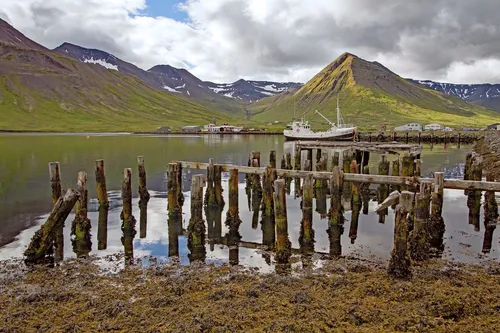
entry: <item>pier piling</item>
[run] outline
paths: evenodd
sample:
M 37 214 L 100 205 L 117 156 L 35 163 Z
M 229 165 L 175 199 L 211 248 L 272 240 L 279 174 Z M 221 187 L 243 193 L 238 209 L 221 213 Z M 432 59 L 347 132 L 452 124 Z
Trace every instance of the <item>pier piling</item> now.
M 191 261 L 204 261 L 206 255 L 205 244 L 205 237 L 206 229 L 205 222 L 203 219 L 203 175 L 193 175 L 191 186 L 191 216 L 188 227 L 188 247 L 191 253 L 189 257 Z
M 140 221 L 140 238 L 146 238 L 147 234 L 147 207 L 150 197 L 150 195 L 147 189 L 146 174 L 145 165 L 143 156 L 138 156 L 138 165 L 139 187 L 138 191 L 139 195 Z
M 291 244 L 288 235 L 287 207 L 286 203 L 285 180 L 279 179 L 274 182 L 274 202 L 276 229 L 276 261 L 280 264 L 287 264 L 291 255 Z
M 332 172 L 332 175 L 330 179 L 330 194 L 331 192 L 330 200 L 329 223 L 329 229 L 327 230 L 330 242 L 330 254 L 332 257 L 336 257 L 340 256 L 342 252 L 341 243 L 341 236 L 343 233 L 344 218 L 343 213 L 342 198 L 341 200 L 343 186 L 342 181 L 342 173 L 338 167 L 335 167 Z
M 125 257 L 125 266 L 132 265 L 134 261 L 133 248 L 133 240 L 136 234 L 136 220 L 132 213 L 132 185 L 131 187 L 132 169 L 127 167 L 124 171 L 124 176 L 122 184 L 122 196 L 123 206 L 121 215 L 122 223 L 122 228 L 123 236 L 121 240 L 124 247 Z
M 300 232 L 299 241 L 301 248 L 304 252 L 314 252 L 314 232 L 312 224 L 313 220 L 313 186 L 314 180 L 312 175 L 308 175 L 304 180 L 303 188 L 302 193 L 302 201 L 301 205 L 302 211 L 302 218 L 300 226 Z
M 103 250 L 107 248 L 107 237 L 109 202 L 108 198 L 104 165 L 104 160 L 100 159 L 95 161 L 95 169 L 96 187 L 97 199 L 99 203 L 98 228 L 97 236 L 98 240 L 98 250 Z
M 429 255 L 429 248 L 428 225 L 430 217 L 431 187 L 432 182 L 422 182 L 421 185 L 420 192 L 415 195 L 415 213 L 414 228 L 410 234 L 410 255 L 413 260 L 419 261 L 423 261 L 427 259 Z
M 75 212 L 75 218 L 71 227 L 72 245 L 74 253 L 79 257 L 87 257 L 91 250 L 92 243 L 91 240 L 91 222 L 88 218 L 88 191 L 86 186 L 87 178 L 87 174 L 84 172 L 79 172 L 77 179 L 77 190 L 80 194 L 80 196 L 76 203 Z
M 49 162 L 49 173 L 51 182 L 52 200 L 53 206 L 58 200 L 62 194 L 61 180 L 60 171 L 60 162 Z M 54 240 L 54 258 L 56 262 L 62 261 L 64 256 L 64 232 L 63 234 L 64 226 L 64 222 L 57 226 L 56 234 Z
M 395 217 L 394 240 L 394 247 L 391 253 L 391 257 L 388 268 L 388 273 L 390 277 L 401 279 L 409 278 L 411 274 L 411 267 L 410 257 L 408 251 L 408 214 L 413 208 L 413 193 L 407 191 L 403 191 L 400 196 L 399 203 L 396 207 Z

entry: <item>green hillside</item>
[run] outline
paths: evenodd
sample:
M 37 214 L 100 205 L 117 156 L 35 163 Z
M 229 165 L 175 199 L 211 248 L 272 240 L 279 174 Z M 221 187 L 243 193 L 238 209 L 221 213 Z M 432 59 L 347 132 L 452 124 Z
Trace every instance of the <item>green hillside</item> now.
M 499 120 L 498 113 L 488 109 L 465 102 L 458 98 L 447 96 L 435 91 L 423 88 L 400 77 L 377 62 L 368 62 L 351 54 L 345 53 L 320 72 L 298 91 L 292 94 L 271 97 L 262 100 L 252 105 L 251 110 L 254 120 L 269 122 L 277 121 L 286 122 L 293 118 L 294 108 L 297 117 L 308 111 L 308 118 L 316 128 L 324 128 L 328 125 L 317 115 L 312 112 L 316 109 L 332 120 L 335 119 L 337 96 L 339 97 L 341 109 L 345 122 L 356 124 L 360 129 L 378 129 L 385 124 L 388 128 L 410 122 L 431 123 L 439 123 L 453 127 L 471 126 L 476 127 L 485 126 Z

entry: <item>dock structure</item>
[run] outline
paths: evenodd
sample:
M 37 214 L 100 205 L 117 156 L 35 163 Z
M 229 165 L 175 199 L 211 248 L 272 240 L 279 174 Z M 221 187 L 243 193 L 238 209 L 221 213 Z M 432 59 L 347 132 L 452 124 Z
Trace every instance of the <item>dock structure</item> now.
M 479 228 L 478 219 L 482 191 L 485 191 L 485 213 L 490 233 L 498 218 L 498 206 L 495 201 L 495 192 L 500 192 L 500 183 L 493 172 L 486 173 L 486 182 L 481 177 L 484 165 L 479 154 L 470 155 L 465 179 L 445 179 L 443 173 L 436 171 L 434 178 L 422 177 L 416 171 L 422 147 L 405 144 L 378 144 L 331 142 L 296 142 L 293 159 L 289 152 L 283 155 L 279 170 L 276 164 L 276 153 L 271 151 L 269 165 L 261 165 L 260 152 L 251 152 L 248 165 L 217 164 L 211 159 L 206 162 L 175 161 L 168 164 L 167 184 L 168 190 L 168 206 L 169 256 L 178 256 L 179 236 L 185 233 L 182 224 L 182 210 L 184 199 L 182 192 L 183 169 L 203 170 L 206 174 L 192 173 L 191 198 L 191 217 L 187 231 L 190 260 L 204 261 L 206 257 L 205 245 L 207 241 L 230 245 L 230 264 L 238 264 L 238 247 L 253 247 L 258 245 L 242 242 L 239 233 L 240 223 L 238 201 L 238 174 L 246 174 L 248 194 L 251 198 L 253 216 L 252 227 L 257 228 L 259 221 L 259 213 L 262 212 L 261 228 L 266 249 L 276 252 L 276 262 L 288 268 L 291 253 L 314 253 L 314 238 L 318 230 L 313 229 L 313 199 L 326 204 L 316 206 L 323 218 L 328 217 L 329 256 L 335 258 L 342 255 L 341 237 L 344 232 L 344 211 L 353 209 L 348 237 L 354 242 L 357 237 L 358 219 L 362 207 L 365 214 L 370 198 L 369 184 L 379 184 L 377 211 L 382 223 L 390 206 L 395 210 L 394 246 L 388 272 L 393 278 L 409 278 L 412 261 L 425 261 L 433 251 L 443 251 L 444 222 L 442 217 L 444 189 L 464 190 L 469 197 L 469 207 L 475 227 Z M 75 225 L 91 225 L 86 215 L 86 172 L 80 172 L 76 191 L 69 189 L 64 197 L 59 194 L 51 215 L 33 238 L 26 252 L 26 263 L 38 263 L 53 255 L 54 242 L 72 208 L 76 203 L 79 221 Z M 126 264 L 133 264 L 133 240 L 136 234 L 132 203 L 132 169 L 126 168 L 123 174 L 122 194 L 123 208 L 121 215 Z M 295 185 L 295 195 L 302 197 L 302 216 L 299 242 L 301 250 L 292 249 L 289 238 L 287 212 L 287 187 L 293 178 Z M 230 232 L 221 238 L 221 213 L 225 203 L 221 182 L 223 172 L 230 173 L 227 200 L 229 206 L 226 222 Z M 144 158 L 138 157 L 140 194 L 143 203 L 147 195 Z M 368 163 L 370 153 L 382 153 L 378 174 L 369 174 Z M 104 179 L 104 161 L 98 160 L 95 174 L 98 179 Z M 106 247 L 107 233 L 98 231 L 99 248 Z M 107 196 L 101 191 L 98 195 L 101 206 L 108 208 Z M 328 161 L 328 149 L 338 149 L 348 153 L 333 152 L 331 162 Z M 208 236 L 203 215 L 203 206 L 209 223 Z M 58 180 L 51 168 L 52 189 Z M 218 210 L 212 219 L 206 211 L 212 208 Z M 490 248 L 490 242 L 485 242 L 483 250 Z M 313 172 L 313 155 L 316 168 Z M 207 189 L 204 197 L 203 188 Z

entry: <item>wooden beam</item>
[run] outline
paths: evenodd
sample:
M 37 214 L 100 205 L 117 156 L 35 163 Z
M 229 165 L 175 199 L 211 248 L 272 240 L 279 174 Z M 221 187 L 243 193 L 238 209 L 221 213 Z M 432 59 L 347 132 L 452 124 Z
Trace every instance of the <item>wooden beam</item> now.
M 375 175 L 361 174 L 343 173 L 343 181 L 351 181 L 378 184 L 401 185 L 418 184 L 423 181 L 428 181 L 435 182 L 434 178 L 427 178 L 409 177 L 395 176 Z M 448 189 L 467 190 L 476 190 L 500 192 L 500 182 L 474 181 L 466 181 L 458 179 L 445 179 L 443 182 L 444 188 Z M 282 177 L 305 178 L 311 173 L 315 179 L 330 179 L 332 172 L 327 172 L 276 169 L 277 176 Z M 241 166 L 222 164 L 222 171 L 227 172 L 231 169 L 237 168 L 240 173 L 248 174 L 263 175 L 265 171 L 265 168 Z M 180 161 L 182 167 L 185 168 L 204 170 L 208 167 L 208 163 Z

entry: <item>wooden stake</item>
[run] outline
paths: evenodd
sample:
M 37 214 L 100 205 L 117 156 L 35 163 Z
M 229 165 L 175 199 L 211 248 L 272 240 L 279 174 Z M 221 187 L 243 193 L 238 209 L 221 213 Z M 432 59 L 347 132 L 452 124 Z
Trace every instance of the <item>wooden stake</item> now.
M 385 184 L 380 184 L 378 187 L 377 196 L 378 202 L 379 204 L 383 202 L 387 197 L 389 194 L 389 185 Z M 389 163 L 387 159 L 387 155 L 384 154 L 379 164 L 379 175 L 389 175 Z M 385 218 L 388 213 L 388 209 L 384 209 L 378 213 L 379 217 L 379 223 L 385 223 Z
M 174 225 L 176 230 L 180 230 L 182 227 L 182 206 L 179 200 L 178 187 L 178 177 L 177 173 L 178 171 L 178 167 L 177 163 L 170 163 L 168 166 L 167 182 L 168 200 L 168 214 L 169 228 Z
M 261 207 L 263 193 L 262 189 L 261 180 L 259 175 L 253 175 L 252 184 L 252 209 L 253 213 L 252 220 L 252 228 L 255 229 L 258 227 L 259 218 L 259 214 Z M 255 168 L 258 164 L 258 160 L 253 158 L 252 163 Z
M 147 222 L 147 207 L 150 197 L 150 195 L 147 189 L 146 173 L 144 160 L 144 156 L 138 156 L 138 169 L 139 183 L 139 187 L 138 194 L 139 192 L 140 222 L 140 238 L 146 238 Z
M 197 261 L 199 260 L 204 261 L 206 256 L 205 243 L 205 237 L 206 229 L 205 222 L 203 219 L 203 175 L 195 175 L 192 177 L 191 192 L 191 216 L 188 227 L 188 247 L 191 252 L 189 257 L 191 261 Z
M 329 228 L 327 231 L 329 236 L 330 246 L 330 253 L 333 257 L 337 257 L 341 255 L 341 242 L 340 238 L 343 232 L 343 226 L 344 222 L 343 209 L 341 198 L 343 185 L 342 182 L 342 173 L 338 167 L 334 167 L 330 181 L 330 190 L 331 196 L 329 218 Z
M 59 162 L 49 162 L 49 173 L 51 182 L 52 198 L 52 202 L 54 206 L 62 194 L 61 180 L 60 171 L 60 166 Z M 56 262 L 61 262 L 64 257 L 64 232 L 63 234 L 64 227 L 64 223 L 57 226 L 56 234 L 54 240 L 54 258 Z
M 484 218 L 485 216 L 484 222 L 487 227 L 490 224 L 494 224 L 496 220 L 497 220 L 499 216 L 498 205 L 495 196 L 495 192 L 491 191 L 486 191 L 484 195 L 485 200 L 484 201 Z M 491 182 L 495 181 L 495 176 L 491 173 L 486 173 L 486 181 L 491 181 Z
M 207 188 L 205 192 L 205 206 L 213 207 L 217 207 L 217 203 L 215 193 L 215 168 L 214 161 L 211 157 L 209 160 L 209 165 L 207 168 Z
M 282 264 L 287 264 L 291 255 L 291 244 L 288 237 L 287 207 L 286 202 L 285 181 L 281 179 L 274 181 L 274 195 L 276 230 L 276 259 L 277 263 Z
M 51 213 L 46 221 L 35 234 L 32 238 L 30 243 L 24 254 L 26 264 L 41 264 L 51 260 L 50 256 L 58 228 L 62 225 L 75 205 L 81 193 L 73 189 L 68 189 L 64 196 L 59 197 L 59 198 L 55 204 Z
M 91 221 L 87 218 L 88 206 L 88 191 L 86 187 L 87 175 L 85 172 L 79 172 L 77 179 L 77 191 L 81 194 L 77 202 L 76 201 L 75 218 L 71 227 L 72 245 L 74 253 L 79 257 L 87 257 L 91 250 L 92 245 L 90 232 L 91 230 Z
M 415 215 L 414 228 L 410 235 L 410 255 L 413 260 L 420 261 L 426 260 L 429 256 L 429 246 L 428 225 L 430 218 L 431 187 L 432 183 L 428 182 L 422 182 L 420 192 L 416 194 L 415 209 Z
M 134 261 L 133 248 L 133 240 L 136 234 L 136 220 L 132 214 L 132 194 L 131 181 L 132 169 L 126 168 L 124 171 L 124 178 L 122 184 L 122 196 L 123 206 L 121 215 L 122 223 L 122 233 L 123 231 L 122 243 L 124 247 L 125 255 L 125 265 L 132 265 Z
M 99 208 L 98 219 L 98 229 L 97 233 L 98 245 L 98 250 L 103 250 L 107 249 L 107 236 L 108 232 L 107 228 L 108 216 L 108 207 L 104 206 L 100 206 Z
M 217 207 L 222 209 L 223 208 L 225 204 L 223 196 L 222 179 L 222 166 L 220 165 L 215 165 L 214 168 L 214 178 L 215 198 L 215 203 Z
M 104 165 L 104 160 L 96 160 L 95 163 L 96 168 L 95 170 L 95 174 L 97 190 L 97 198 L 99 203 L 99 207 L 104 207 L 109 208 L 109 203 L 108 199 L 106 181 Z
M 342 199 L 343 205 L 345 210 L 350 210 L 351 208 L 352 194 L 351 182 L 345 181 L 343 183 L 342 195 Z M 349 173 L 350 169 L 351 161 L 353 160 L 354 156 L 354 151 L 350 149 L 343 151 L 343 172 L 345 173 Z
M 273 225 L 275 223 L 274 218 L 274 207 L 273 190 L 273 186 L 274 182 L 277 178 L 276 173 L 276 169 L 274 169 L 270 166 L 268 166 L 263 176 L 262 181 L 263 185 L 262 192 L 262 219 L 270 219 L 270 221 Z
M 444 177 L 444 173 L 440 172 L 436 172 L 435 177 L 434 190 L 432 191 L 431 212 L 431 216 L 428 227 L 429 234 L 429 243 L 432 249 L 434 249 L 438 254 L 442 252 L 444 248 L 443 242 L 443 238 L 445 230 L 444 220 L 442 216 L 443 200 L 444 189 L 443 188 Z
M 275 169 L 277 168 L 276 159 L 276 152 L 277 151 L 273 150 L 271 151 L 270 152 L 270 161 L 269 166 L 270 164 L 271 168 Z
M 335 169 L 333 168 L 337 166 L 339 166 L 340 155 L 338 151 L 335 151 L 332 156 L 332 159 L 331 170 Z
M 239 205 L 238 190 L 239 192 L 238 185 L 238 169 L 231 169 L 229 172 L 229 208 L 226 216 L 226 220 L 225 224 L 230 228 L 239 228 L 242 221 L 239 216 Z
M 360 184 L 357 182 L 352 182 L 352 211 L 350 228 L 349 232 L 349 236 L 351 240 L 351 244 L 354 244 L 357 237 L 358 225 L 359 217 L 362 206 L 361 196 L 360 191 Z M 359 173 L 359 168 L 356 160 L 351 161 L 350 172 L 352 173 Z
M 469 224 L 474 225 L 476 231 L 480 231 L 480 220 L 481 196 L 481 191 L 468 191 L 468 196 L 467 205 L 469 209 Z M 470 172 L 469 174 L 470 180 L 480 181 L 482 178 L 482 172 L 483 160 L 481 156 L 475 153 L 474 153 L 472 157 L 472 161 L 470 165 Z
M 409 278 L 411 275 L 411 264 L 408 249 L 408 214 L 413 208 L 413 193 L 406 191 L 402 191 L 399 202 L 396 208 L 394 236 L 394 247 L 392 251 L 388 269 L 388 273 L 391 277 L 401 279 Z
M 291 170 L 293 169 L 291 159 L 291 155 L 290 153 L 286 153 L 286 164 L 285 169 L 287 170 Z M 291 190 L 291 184 L 292 178 L 290 177 L 285 177 L 286 185 L 286 190 L 287 194 L 290 194 Z
M 406 177 L 412 177 L 414 174 L 414 162 L 413 157 L 410 153 L 405 153 L 403 156 L 402 160 L 401 171 L 401 176 Z M 408 190 L 408 185 L 402 185 L 401 188 L 403 190 Z
M 363 213 L 364 215 L 368 215 L 369 210 L 370 194 L 370 183 L 368 182 L 363 182 L 360 189 L 363 205 Z M 368 164 L 363 167 L 363 174 L 368 175 L 369 175 L 370 172 Z
M 306 253 L 310 252 L 314 252 L 314 231 L 312 226 L 313 218 L 313 186 L 314 180 L 312 174 L 310 176 L 304 179 L 304 183 L 302 193 L 302 218 L 300 226 L 300 231 L 299 242 L 301 247 L 301 251 Z

